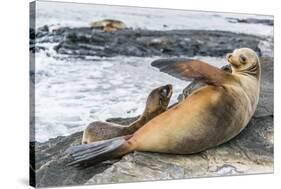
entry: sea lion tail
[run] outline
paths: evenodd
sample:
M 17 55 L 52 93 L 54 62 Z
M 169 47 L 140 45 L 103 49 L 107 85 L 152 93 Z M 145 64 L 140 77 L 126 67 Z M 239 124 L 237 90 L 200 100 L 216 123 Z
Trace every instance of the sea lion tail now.
M 126 154 L 132 151 L 132 144 L 128 142 L 128 136 L 124 136 L 126 137 L 119 137 L 107 140 L 100 141 L 88 144 L 84 144 L 71 147 L 67 149 L 66 153 L 67 153 L 71 156 L 71 160 L 69 161 L 67 165 L 70 166 L 78 165 L 82 166 L 86 166 L 96 164 L 103 161 L 116 158 Z

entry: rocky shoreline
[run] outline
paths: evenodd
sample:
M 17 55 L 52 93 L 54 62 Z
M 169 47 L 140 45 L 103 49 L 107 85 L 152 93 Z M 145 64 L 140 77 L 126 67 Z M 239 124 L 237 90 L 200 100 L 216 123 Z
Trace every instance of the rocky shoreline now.
M 229 17 L 228 19 L 227 17 L 228 22 L 233 23 L 238 23 L 253 24 L 262 24 L 270 26 L 273 26 L 274 24 L 273 20 L 267 19 L 261 19 L 249 18 L 245 19 L 239 18 L 233 18 Z
M 246 46 L 253 49 L 260 55 L 262 55 L 261 42 L 269 40 L 266 38 L 252 35 L 235 33 L 224 31 L 194 30 L 179 30 L 159 31 L 134 29 L 126 29 L 113 32 L 104 32 L 101 30 L 88 28 L 90 27 L 74 28 L 64 27 L 51 30 L 48 26 L 43 26 L 35 31 L 31 29 L 30 34 L 31 43 L 30 50 L 34 52 L 46 49 L 39 43 L 58 43 L 54 48 L 57 53 L 59 54 L 82 58 L 86 56 L 112 57 L 121 55 L 126 56 L 135 56 L 139 57 L 156 56 L 166 57 L 173 56 L 205 56 L 220 57 L 236 48 L 244 47 Z
M 125 30 L 109 33 L 87 28 L 60 28 L 52 31 L 47 27 L 38 30 L 30 36 L 34 38 L 30 50 L 34 52 L 45 50 L 39 43 L 52 42 L 59 43 L 55 48 L 57 53 L 80 58 L 87 56 L 114 56 L 118 55 L 133 56 L 159 56 L 163 57 L 174 56 L 222 56 L 236 48 L 244 46 L 249 47 L 257 51 L 261 57 L 262 75 L 261 93 L 258 108 L 249 124 L 243 132 L 229 142 L 212 149 L 193 155 L 174 155 L 143 152 L 135 152 L 125 156 L 120 160 L 107 161 L 94 166 L 83 169 L 75 167 L 69 167 L 65 165 L 69 158 L 65 152 L 68 147 L 79 144 L 82 136 L 82 132 L 78 132 L 68 136 L 60 136 L 43 143 L 31 142 L 30 146 L 35 152 L 34 166 L 30 168 L 36 172 L 36 187 L 51 186 L 112 183 L 121 182 L 128 182 L 199 177 L 267 173 L 273 173 L 273 58 L 265 56 L 266 54 L 261 44 L 268 40 L 261 37 L 220 31 L 201 31 L 187 30 L 167 31 Z M 179 97 L 179 101 L 186 97 L 199 84 L 192 82 Z M 130 123 L 137 118 L 115 118 L 107 121 L 126 125 Z

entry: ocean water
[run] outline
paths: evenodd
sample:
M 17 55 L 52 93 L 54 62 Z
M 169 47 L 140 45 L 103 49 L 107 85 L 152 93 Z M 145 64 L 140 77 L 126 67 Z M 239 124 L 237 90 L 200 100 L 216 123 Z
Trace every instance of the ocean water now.
M 46 44 L 39 45 L 47 47 L 47 51 L 50 56 L 47 56 L 45 51 L 37 52 L 35 58 L 36 63 L 35 78 L 35 140 L 42 142 L 57 136 L 66 135 L 83 130 L 90 122 L 99 120 L 104 122 L 107 118 L 118 117 L 131 117 L 141 114 L 144 108 L 146 99 L 151 90 L 162 85 L 172 84 L 174 88 L 174 92 L 170 103 L 176 102 L 177 97 L 189 83 L 160 72 L 149 64 L 160 57 L 154 57 L 144 58 L 123 56 L 119 56 L 110 58 L 90 57 L 83 59 L 58 59 L 55 57 L 61 57 L 53 49 L 54 44 Z M 84 26 L 88 26 L 90 21 L 108 18 L 123 20 L 129 27 L 137 28 L 161 30 L 178 29 L 193 29 L 222 30 L 247 33 L 264 36 L 269 36 L 273 33 L 273 28 L 269 26 L 258 24 L 234 24 L 227 22 L 226 17 L 233 17 L 246 18 L 251 17 L 263 19 L 272 17 L 262 16 L 227 14 L 223 14 L 207 12 L 195 12 L 175 10 L 170 10 L 134 8 L 110 6 L 101 6 L 85 4 L 55 3 L 43 2 L 38 1 L 36 9 L 36 27 L 47 25 L 51 27 L 72 26 L 70 27 Z M 206 57 L 186 57 L 200 59 L 219 67 L 227 63 L 223 58 Z
M 267 19 L 273 19 L 273 17 L 271 16 L 243 14 L 223 13 L 215 12 L 193 11 L 179 10 L 163 9 L 117 6 L 101 5 L 87 4 L 50 2 L 38 1 L 36 8 L 36 23 L 37 27 L 48 25 L 53 27 L 66 26 L 74 27 L 83 26 L 89 26 L 89 22 L 105 19 L 115 19 L 123 21 L 128 27 L 155 30 L 187 29 L 214 30 L 230 31 L 240 33 L 244 33 L 257 35 L 268 36 L 273 34 L 273 28 L 274 27 L 260 24 L 234 23 L 228 22 L 227 18 L 244 18 Z

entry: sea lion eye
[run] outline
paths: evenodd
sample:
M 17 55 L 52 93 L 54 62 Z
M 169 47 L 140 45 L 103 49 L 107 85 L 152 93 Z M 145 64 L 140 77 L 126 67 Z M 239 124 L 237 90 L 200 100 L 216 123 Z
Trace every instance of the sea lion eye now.
M 240 55 L 240 62 L 244 64 L 245 64 L 247 59 L 246 58 L 244 55 Z

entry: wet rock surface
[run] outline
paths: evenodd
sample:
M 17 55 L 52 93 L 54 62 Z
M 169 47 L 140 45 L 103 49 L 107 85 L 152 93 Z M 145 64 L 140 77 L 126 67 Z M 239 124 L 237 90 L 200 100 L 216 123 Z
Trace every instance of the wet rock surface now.
M 238 23 L 253 24 L 262 24 L 270 26 L 273 26 L 274 25 L 274 21 L 271 19 L 261 19 L 249 18 L 245 19 L 239 18 L 227 18 L 228 22 L 233 23 Z
M 262 69 L 261 94 L 258 107 L 252 119 L 246 128 L 236 137 L 227 143 L 200 153 L 192 155 L 175 155 L 144 152 L 135 152 L 127 155 L 117 160 L 108 161 L 86 168 L 70 167 L 65 165 L 69 158 L 65 152 L 68 147 L 80 144 L 83 132 L 78 132 L 68 136 L 60 136 L 43 143 L 35 142 L 30 143 L 31 149 L 35 149 L 35 167 L 31 167 L 36 173 L 36 187 L 70 185 L 93 184 L 171 179 L 179 179 L 197 177 L 264 173 L 273 173 L 273 167 L 273 57 L 261 57 Z M 261 56 L 264 51 L 258 46 L 262 38 L 248 35 L 216 31 L 162 31 L 124 30 L 110 33 L 82 28 L 60 28 L 53 31 L 44 27 L 31 35 L 40 45 L 40 41 L 51 42 L 60 42 L 56 48 L 58 53 L 72 55 L 82 53 L 82 58 L 86 55 L 109 56 L 121 55 L 142 56 L 158 55 L 163 56 L 177 55 L 181 56 L 185 55 L 190 56 L 198 55 L 223 56 L 237 47 L 246 46 L 255 49 Z M 193 90 L 203 85 L 193 81 L 183 92 L 179 97 L 179 101 L 185 98 Z M 138 118 L 112 118 L 107 121 L 126 125 Z
M 38 29 L 35 34 L 36 40 L 40 47 L 40 43 L 53 42 L 59 43 L 54 48 L 57 53 L 80 57 L 87 56 L 112 57 L 117 55 L 144 57 L 145 56 L 160 56 L 164 57 L 171 56 L 195 56 L 199 55 L 204 56 L 211 56 L 215 57 L 222 56 L 236 48 L 243 47 L 248 47 L 254 49 L 261 56 L 261 50 L 259 47 L 259 43 L 267 39 L 260 37 L 251 35 L 234 33 L 225 31 L 189 30 L 174 30 L 166 31 L 138 30 L 127 29 L 111 32 L 105 32 L 101 30 L 93 29 L 88 27 L 78 28 L 71 28 L 65 27 L 51 30 L 46 26 Z
M 74 185 L 84 184 L 92 177 L 96 174 L 101 173 L 106 169 L 113 163 L 115 162 L 114 160 L 101 163 L 95 166 L 90 167 L 86 168 L 81 168 L 66 166 L 69 156 L 65 152 L 69 147 L 81 144 L 82 132 L 78 132 L 68 136 L 61 136 L 51 139 L 44 143 L 34 142 L 30 142 L 31 153 L 33 150 L 36 154 L 31 154 L 31 156 L 35 156 L 35 167 L 31 168 L 36 171 L 36 187 L 51 186 Z M 133 118 L 116 118 L 108 119 L 107 121 L 125 125 L 129 124 L 137 119 L 138 117 Z
M 74 134 L 67 137 L 58 137 L 54 139 L 50 139 L 47 143 L 35 143 L 36 165 L 36 186 L 39 187 L 48 186 L 52 186 L 73 185 L 82 184 L 89 180 L 92 176 L 105 170 L 109 166 L 105 164 L 96 165 L 98 166 L 86 168 L 82 170 L 79 168 L 67 166 L 66 165 L 68 161 L 68 157 L 65 153 L 66 149 L 71 146 L 80 144 L 80 142 L 82 135 L 82 131 Z

